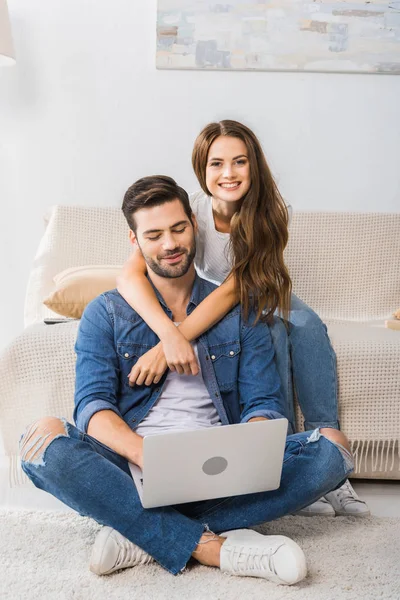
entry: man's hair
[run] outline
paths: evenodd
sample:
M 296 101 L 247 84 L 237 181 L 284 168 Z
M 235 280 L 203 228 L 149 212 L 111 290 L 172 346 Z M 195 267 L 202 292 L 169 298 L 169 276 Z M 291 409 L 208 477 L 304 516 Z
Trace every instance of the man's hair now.
M 187 193 L 182 187 L 178 186 L 173 178 L 166 176 L 159 175 L 145 177 L 138 180 L 128 188 L 124 196 L 122 207 L 123 213 L 131 229 L 136 233 L 137 225 L 133 215 L 140 209 L 154 207 L 178 199 L 181 203 L 188 218 L 192 224 L 192 211 Z

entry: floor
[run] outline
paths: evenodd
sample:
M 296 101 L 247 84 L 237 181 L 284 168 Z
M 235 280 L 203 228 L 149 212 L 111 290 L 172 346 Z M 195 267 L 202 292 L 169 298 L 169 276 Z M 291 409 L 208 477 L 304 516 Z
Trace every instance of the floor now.
M 71 509 L 61 502 L 47 493 L 34 487 L 31 483 L 23 486 L 11 488 L 8 483 L 8 469 L 5 461 L 0 459 L 0 508 L 5 508 L 41 510 L 71 511 Z M 354 480 L 352 482 L 354 488 L 360 497 L 367 502 L 373 515 L 384 517 L 400 517 L 400 480 L 392 481 Z

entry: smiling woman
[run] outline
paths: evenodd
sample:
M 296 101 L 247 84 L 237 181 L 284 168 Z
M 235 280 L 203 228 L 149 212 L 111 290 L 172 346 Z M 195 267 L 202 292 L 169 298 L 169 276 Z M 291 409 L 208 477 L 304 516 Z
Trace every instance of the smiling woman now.
M 203 191 L 213 211 L 213 228 L 220 233 L 230 233 L 230 238 L 225 240 L 224 256 L 230 251 L 228 274 L 232 275 L 245 318 L 253 308 L 259 318 L 270 321 L 276 309 L 287 318 L 290 304 L 291 282 L 283 257 L 288 238 L 288 210 L 275 183 L 258 139 L 248 127 L 235 121 L 226 120 L 206 126 L 195 141 L 192 157 L 193 168 Z M 207 274 L 200 265 L 200 273 Z M 194 208 L 195 213 L 199 216 L 199 211 Z M 205 244 L 205 253 L 209 245 Z

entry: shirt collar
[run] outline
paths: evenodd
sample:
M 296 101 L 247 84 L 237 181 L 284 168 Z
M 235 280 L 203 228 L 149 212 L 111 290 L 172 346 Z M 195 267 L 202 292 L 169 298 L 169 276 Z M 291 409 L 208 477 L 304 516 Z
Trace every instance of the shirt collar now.
M 186 311 L 188 315 L 193 311 L 204 298 L 206 294 L 205 293 L 203 284 L 203 280 L 195 272 L 195 277 L 190 298 Z M 148 278 L 160 303 L 171 313 L 162 296 L 149 277 Z

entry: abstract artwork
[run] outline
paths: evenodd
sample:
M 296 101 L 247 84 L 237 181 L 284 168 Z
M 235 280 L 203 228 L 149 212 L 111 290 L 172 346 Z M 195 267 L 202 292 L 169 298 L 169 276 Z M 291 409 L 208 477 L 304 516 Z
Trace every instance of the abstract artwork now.
M 268 1 L 242 0 L 231 0 L 227 2 L 216 2 L 209 0 L 158 0 L 157 43 L 157 67 L 161 69 L 197 69 L 350 72 L 400 74 L 400 0 L 347 0 L 339 1 L 317 0 L 272 0 Z

